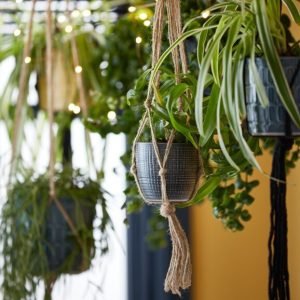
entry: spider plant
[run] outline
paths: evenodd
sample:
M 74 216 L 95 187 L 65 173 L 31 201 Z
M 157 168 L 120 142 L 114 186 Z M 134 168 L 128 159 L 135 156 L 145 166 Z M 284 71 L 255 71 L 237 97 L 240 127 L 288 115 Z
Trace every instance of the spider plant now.
M 162 54 L 149 79 L 149 84 L 154 84 L 154 78 L 158 72 L 162 73 L 169 55 L 174 48 L 191 36 L 195 36 L 198 42 L 196 59 L 199 67 L 198 72 L 192 73 L 197 79 L 174 86 L 165 93 L 163 87 L 155 91 L 156 102 L 160 104 L 159 110 L 164 110 L 164 118 L 167 124 L 179 132 L 196 147 L 200 148 L 206 161 L 207 171 L 205 180 L 195 197 L 185 205 L 190 205 L 201 202 L 205 197 L 209 195 L 213 203 L 215 215 L 223 220 L 226 226 L 232 229 L 242 229 L 241 221 L 246 220 L 250 217 L 244 207 L 254 202 L 249 192 L 259 183 L 248 179 L 254 167 L 263 172 L 255 157 L 262 153 L 259 140 L 249 136 L 243 126 L 246 116 L 244 86 L 244 65 L 247 58 L 257 89 L 257 93 L 263 106 L 268 105 L 269 101 L 254 60 L 256 56 L 264 57 L 270 70 L 277 91 L 284 106 L 295 124 L 300 127 L 300 115 L 280 61 L 280 55 L 295 55 L 299 52 L 299 48 L 289 31 L 289 23 L 283 21 L 281 12 L 283 4 L 287 6 L 294 21 L 300 23 L 300 14 L 296 8 L 295 1 L 283 1 L 237 0 L 235 1 L 223 1 L 208 8 L 187 22 L 181 37 Z M 193 102 L 189 107 L 189 113 L 192 118 L 184 119 L 175 114 L 172 108 L 172 99 L 176 101 L 188 89 L 194 91 Z M 237 182 L 232 185 L 232 178 Z

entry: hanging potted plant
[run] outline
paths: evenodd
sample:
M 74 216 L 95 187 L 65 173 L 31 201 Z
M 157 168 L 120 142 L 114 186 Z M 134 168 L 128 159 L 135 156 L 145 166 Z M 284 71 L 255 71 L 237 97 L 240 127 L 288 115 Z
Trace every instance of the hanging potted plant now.
M 194 35 L 198 35 L 198 44 L 197 55 L 199 70 L 195 100 L 195 115 L 197 130 L 200 135 L 200 146 L 205 149 L 214 141 L 220 147 L 222 154 L 233 169 L 228 169 L 227 178 L 235 178 L 241 172 L 249 168 L 255 167 L 263 172 L 255 157 L 260 152 L 258 142 L 247 136 L 243 122 L 247 116 L 250 134 L 261 136 L 287 136 L 283 139 L 279 139 L 275 148 L 271 181 L 272 226 L 269 239 L 270 265 L 269 298 L 274 300 L 276 295 L 282 299 L 288 299 L 289 295 L 287 261 L 287 246 L 286 242 L 287 224 L 285 202 L 285 160 L 286 152 L 291 149 L 293 142 L 291 136 L 298 134 L 300 125 L 299 102 L 296 94 L 299 68 L 299 45 L 292 37 L 289 30 L 290 23 L 286 16 L 281 16 L 282 4 L 286 5 L 294 20 L 299 24 L 300 18 L 295 1 L 244 1 L 240 1 L 219 3 L 203 11 L 200 16 L 192 19 L 187 23 L 185 28 L 193 27 L 185 32 L 163 55 L 154 68 L 157 72 L 168 54 L 188 37 Z M 199 19 L 204 19 L 200 28 L 194 28 Z M 211 186 L 208 192 L 217 191 L 216 187 Z M 196 203 L 204 198 L 200 197 L 189 204 Z M 230 151 L 235 144 L 235 152 Z M 279 233 L 276 228 L 282 228 Z M 283 203 L 281 207 L 278 203 Z M 292 56 L 287 58 L 283 56 Z
M 45 296 L 50 297 L 52 288 L 57 278 L 64 274 L 77 274 L 89 269 L 96 250 L 93 234 L 94 227 L 93 223 L 96 218 L 96 205 L 99 204 L 102 209 L 103 216 L 100 227 L 102 233 L 101 242 L 101 252 L 107 252 L 106 229 L 109 225 L 110 221 L 106 208 L 105 195 L 98 184 L 77 171 L 66 167 L 61 171 L 57 172 L 55 176 L 57 199 L 51 200 L 49 196 L 48 175 L 39 175 L 28 173 L 21 179 L 15 182 L 8 194 L 8 198 L 3 209 L 0 228 L 2 238 L 3 272 L 2 291 L 5 298 L 14 299 L 27 299 L 35 295 L 36 289 L 42 280 L 45 285 Z
M 199 203 L 207 195 L 211 196 L 218 217 L 229 216 L 232 212 L 230 208 L 238 205 L 237 209 L 242 217 L 249 220 L 249 215 L 243 213 L 243 200 L 249 200 L 249 192 L 259 182 L 247 183 L 241 181 L 241 173 L 251 174 L 253 166 L 263 172 L 255 156 L 261 153 L 259 141 L 247 135 L 242 122 L 247 118 L 255 123 L 250 133 L 261 135 L 272 135 L 297 134 L 296 127 L 300 127 L 300 115 L 292 91 L 288 81 L 293 85 L 299 76 L 297 73 L 299 58 L 288 58 L 289 71 L 285 73 L 284 68 L 281 64 L 279 55 L 297 55 L 299 51 L 298 43 L 294 41 L 289 31 L 289 24 L 285 17 L 281 18 L 282 3 L 287 6 L 295 20 L 300 24 L 300 16 L 294 1 L 240 1 L 219 3 L 205 10 L 197 17 L 190 20 L 186 25 L 182 34 L 166 51 L 154 65 L 150 79 L 150 85 L 155 85 L 156 75 L 164 70 L 161 67 L 170 53 L 186 39 L 191 36 L 198 36 L 197 55 L 199 70 L 194 101 L 195 128 L 188 128 L 189 135 L 197 131 L 200 136 L 199 145 L 203 153 L 211 153 L 207 157 L 210 161 L 210 173 L 206 173 L 206 179 L 194 198 L 185 205 Z M 269 288 L 270 298 L 279 292 L 283 295 L 288 295 L 288 277 L 286 257 L 278 253 L 286 253 L 284 244 L 281 249 L 275 247 L 276 241 L 282 237 L 276 234 L 271 229 L 270 242 L 270 250 L 274 242 L 274 251 L 278 254 L 270 253 L 271 275 L 277 266 L 281 265 L 279 280 L 271 276 Z M 272 175 L 272 184 L 275 185 L 272 195 L 285 195 L 285 173 L 280 170 L 280 174 L 275 171 Z M 281 127 L 265 133 L 260 132 L 261 120 L 264 114 L 276 117 L 274 123 L 278 123 Z M 284 163 L 285 153 L 292 145 L 291 140 L 279 140 L 273 165 L 278 161 Z M 250 111 L 251 106 L 257 106 L 258 100 L 263 107 L 268 106 L 270 96 L 275 99 L 276 107 L 280 101 L 282 108 L 275 108 L 274 114 L 274 104 L 270 106 L 271 113 L 265 113 L 264 108 L 257 109 L 259 117 Z M 286 218 L 277 219 L 279 215 L 274 215 L 273 226 L 282 228 L 286 231 Z M 228 161 L 222 173 L 214 170 L 212 163 L 217 162 L 216 168 L 221 165 L 224 158 Z M 246 190 L 238 195 L 223 198 L 224 194 L 230 195 L 244 186 Z M 229 179 L 238 179 L 235 185 L 219 186 Z M 260 77 L 259 72 L 263 66 L 268 66 L 269 72 L 263 71 L 265 79 Z M 173 112 L 166 108 L 167 116 L 172 124 Z M 161 103 L 161 94 L 155 90 L 156 103 Z M 263 83 L 267 81 L 272 87 L 267 94 Z M 289 123 L 284 121 L 291 118 L 291 126 L 285 125 Z M 204 20 L 198 29 L 197 25 L 200 19 Z M 184 131 L 182 126 L 177 126 L 180 132 Z M 273 207 L 272 212 L 276 212 L 279 208 Z M 250 105 L 246 109 L 246 100 Z M 275 259 L 281 257 L 281 262 Z M 282 166 L 277 169 L 285 170 Z M 186 125 L 179 121 L 179 125 Z M 277 200 L 272 201 L 272 206 Z M 255 101 L 251 100 L 254 95 Z

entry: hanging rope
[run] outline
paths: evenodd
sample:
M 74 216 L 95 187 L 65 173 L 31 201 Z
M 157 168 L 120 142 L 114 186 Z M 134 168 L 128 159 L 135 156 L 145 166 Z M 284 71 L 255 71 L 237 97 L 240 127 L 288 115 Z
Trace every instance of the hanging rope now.
M 49 174 L 49 191 L 50 201 L 54 201 L 55 204 L 61 213 L 71 230 L 74 236 L 79 244 L 83 250 L 83 243 L 79 236 L 76 228 L 72 220 L 68 214 L 63 206 L 57 198 L 55 184 L 55 156 L 56 158 L 55 149 L 55 144 L 54 121 L 53 93 L 53 56 L 52 33 L 52 21 L 51 0 L 47 0 L 46 25 L 46 73 L 47 79 L 47 107 L 49 123 L 50 149 Z
M 160 210 L 161 215 L 168 219 L 172 244 L 172 255 L 165 281 L 165 291 L 175 294 L 181 295 L 181 290 L 190 287 L 192 270 L 190 252 L 188 240 L 184 231 L 181 226 L 175 213 L 177 208 L 168 200 L 166 178 L 167 170 L 166 166 L 175 135 L 175 130 L 171 131 L 163 158 L 160 154 L 152 120 L 152 101 L 156 101 L 153 97 L 153 87 L 149 85 L 147 97 L 144 103 L 146 110 L 143 116 L 136 136 L 133 144 L 132 155 L 132 166 L 131 170 L 141 194 L 141 189 L 138 181 L 135 155 L 137 144 L 147 124 L 150 127 L 152 142 L 155 154 L 159 167 L 159 173 L 161 184 L 162 204 Z M 164 10 L 166 5 L 168 21 L 168 33 L 170 45 L 181 35 L 181 25 L 180 0 L 158 0 L 156 4 L 154 18 L 153 29 L 152 64 L 152 68 L 156 65 L 161 53 L 164 22 Z M 185 52 L 183 43 L 172 51 L 172 61 L 173 61 L 176 83 L 180 83 L 179 76 L 180 73 L 187 73 L 187 64 Z M 154 79 L 154 84 L 156 88 L 159 86 L 159 72 Z M 182 111 L 182 102 L 179 98 L 178 106 L 178 110 Z
M 291 121 L 287 111 L 285 114 L 285 137 L 279 137 L 274 150 L 272 166 L 272 171 L 270 183 L 271 195 L 271 208 L 270 219 L 271 225 L 268 243 L 269 255 L 268 264 L 269 262 L 269 280 L 268 287 L 270 300 L 290 300 L 288 261 L 288 225 L 286 199 L 286 179 L 285 160 L 287 152 L 292 148 L 294 141 L 292 137 L 291 126 Z M 300 67 L 300 60 L 291 79 L 290 85 L 292 89 L 298 75 Z
M 80 106 L 82 110 L 83 117 L 86 118 L 88 117 L 88 102 L 85 89 L 83 76 L 82 73 L 83 69 L 80 73 L 76 73 L 76 81 L 77 89 L 79 93 L 79 96 Z M 92 148 L 91 140 L 89 132 L 85 129 L 84 130 L 86 143 L 87 155 L 89 166 L 91 165 L 96 175 L 97 174 L 98 175 L 97 169 L 96 167 L 93 153 Z M 73 31 L 69 34 L 71 34 L 71 51 L 74 68 L 75 70 L 75 67 L 81 67 L 77 44 L 74 32 Z M 68 21 L 71 26 L 72 21 L 70 6 L 70 1 L 68 0 L 66 1 L 67 7 L 67 11 Z
M 28 28 L 27 38 L 24 45 L 24 52 L 23 50 L 21 69 L 18 90 L 16 109 L 14 120 L 14 124 L 12 138 L 12 150 L 11 165 L 9 177 L 9 186 L 12 181 L 12 177 L 16 170 L 17 166 L 17 160 L 20 153 L 21 139 L 22 129 L 21 129 L 24 117 L 23 110 L 25 105 L 27 85 L 26 84 L 28 76 L 29 66 L 25 61 L 30 56 L 32 45 L 32 35 L 34 15 L 35 15 L 36 0 L 33 0 L 29 19 Z
M 289 283 L 288 260 L 288 250 L 287 235 L 288 231 L 286 199 L 286 179 L 285 162 L 286 152 L 290 150 L 293 144 L 293 139 L 283 137 L 278 139 L 274 153 L 272 167 L 272 177 L 282 180 L 282 182 L 272 180 L 270 181 L 271 193 L 271 227 L 268 245 L 269 251 L 269 300 L 290 300 Z
M 49 171 L 49 183 L 50 199 L 56 199 L 55 182 L 55 145 L 54 122 L 53 94 L 53 56 L 52 33 L 52 17 L 51 4 L 51 0 L 47 0 L 47 7 L 46 30 L 46 71 L 47 93 L 47 107 L 49 123 L 50 150 Z

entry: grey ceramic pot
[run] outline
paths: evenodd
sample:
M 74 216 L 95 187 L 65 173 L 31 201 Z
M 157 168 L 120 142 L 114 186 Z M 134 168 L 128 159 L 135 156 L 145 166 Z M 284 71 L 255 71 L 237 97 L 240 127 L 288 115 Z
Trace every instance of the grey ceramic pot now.
M 253 76 L 249 69 L 249 63 L 247 59 L 245 66 L 245 90 L 247 114 L 248 130 L 251 135 L 256 136 L 283 136 L 287 133 L 293 136 L 300 136 L 300 129 L 295 126 L 292 121 L 290 122 L 285 109 L 281 102 L 274 85 L 273 80 L 266 63 L 265 59 L 261 58 L 256 58 L 256 65 L 266 90 L 270 105 L 264 109 L 261 105 L 256 91 L 256 87 L 253 78 Z M 300 60 L 300 57 L 282 57 L 281 62 L 285 72 L 287 79 L 290 84 L 294 74 L 296 75 L 292 89 L 293 94 L 297 103 L 298 108 L 300 108 L 300 71 L 298 72 Z
M 190 200 L 197 189 L 202 171 L 201 167 L 201 163 L 198 150 L 194 148 L 191 144 L 185 143 L 173 143 L 167 163 L 167 171 L 166 175 L 167 189 L 167 194 L 170 201 L 175 202 L 184 202 Z M 159 168 L 152 143 L 141 143 L 137 143 L 136 152 L 137 177 L 144 199 L 150 203 L 161 203 L 161 182 L 159 174 Z M 158 145 L 161 158 L 164 155 L 167 143 L 159 143 Z
M 73 199 L 66 197 L 61 197 L 59 200 L 76 228 L 81 228 L 85 226 L 87 230 L 91 230 L 91 237 L 89 241 L 85 239 L 85 247 L 91 256 L 83 257 L 82 250 L 70 228 L 62 214 L 54 202 L 51 203 L 47 210 L 46 217 L 46 221 L 44 227 L 45 249 L 49 271 L 55 271 L 59 273 L 63 273 L 74 274 L 79 273 L 89 268 L 91 259 L 93 254 L 94 241 L 92 237 L 93 235 L 93 223 L 96 213 L 95 206 L 80 205 L 78 208 Z

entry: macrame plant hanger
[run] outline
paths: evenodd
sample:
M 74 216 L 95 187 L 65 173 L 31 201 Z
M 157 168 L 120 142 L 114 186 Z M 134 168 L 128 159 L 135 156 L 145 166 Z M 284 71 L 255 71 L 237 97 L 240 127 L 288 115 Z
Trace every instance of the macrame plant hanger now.
M 270 183 L 271 197 L 271 211 L 270 216 L 271 226 L 268 243 L 269 255 L 269 282 L 268 287 L 270 300 L 289 300 L 290 297 L 288 262 L 288 225 L 286 199 L 286 179 L 285 160 L 287 152 L 292 148 L 294 141 L 292 136 L 291 121 L 287 111 L 285 114 L 285 136 L 276 138 L 277 140 L 274 151 L 272 165 L 272 171 Z M 292 89 L 300 70 L 300 61 L 297 66 L 290 82 L 290 86 Z
M 166 292 L 170 291 L 174 294 L 181 295 L 181 289 L 187 289 L 191 284 L 191 277 L 192 271 L 190 251 L 187 237 L 176 215 L 175 205 L 171 203 L 167 195 L 166 176 L 167 171 L 166 167 L 169 155 L 176 132 L 172 130 L 167 142 L 166 150 L 163 156 L 159 152 L 158 144 L 152 120 L 152 106 L 155 101 L 154 90 L 158 88 L 160 78 L 159 73 L 154 74 L 153 69 L 160 57 L 162 45 L 162 41 L 164 25 L 164 12 L 166 7 L 168 26 L 168 36 L 170 44 L 174 43 L 182 33 L 180 4 L 180 0 L 159 0 L 156 2 L 153 26 L 152 65 L 153 86 L 150 79 L 147 97 L 144 103 L 146 110 L 141 120 L 137 135 L 133 143 L 132 166 L 131 171 L 134 176 L 141 195 L 142 195 L 137 176 L 137 172 L 135 155 L 137 144 L 146 126 L 150 127 L 153 148 L 156 156 L 160 171 L 159 172 L 161 183 L 162 204 L 160 210 L 161 215 L 168 219 L 171 240 L 172 242 L 172 255 L 168 271 L 165 280 L 164 288 Z M 182 43 L 172 50 L 172 58 L 176 83 L 180 82 L 179 74 L 187 74 L 187 61 L 184 46 Z M 180 98 L 178 104 L 178 111 L 182 111 L 182 103 Z
M 55 145 L 56 141 L 54 129 L 54 118 L 53 95 L 53 47 L 52 38 L 53 30 L 52 19 L 51 0 L 47 0 L 46 23 L 46 65 L 47 99 L 47 110 L 49 122 L 50 151 L 50 155 L 49 168 L 48 172 L 49 174 L 49 202 L 53 201 L 62 215 L 69 227 L 71 231 L 81 248 L 84 249 L 83 243 L 72 220 L 67 212 L 57 197 L 55 183 Z M 52 289 L 56 279 L 55 277 L 46 278 L 45 287 L 45 299 L 51 299 L 51 295 Z

